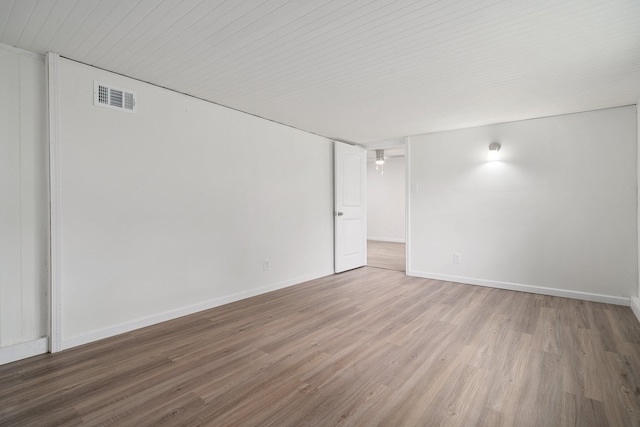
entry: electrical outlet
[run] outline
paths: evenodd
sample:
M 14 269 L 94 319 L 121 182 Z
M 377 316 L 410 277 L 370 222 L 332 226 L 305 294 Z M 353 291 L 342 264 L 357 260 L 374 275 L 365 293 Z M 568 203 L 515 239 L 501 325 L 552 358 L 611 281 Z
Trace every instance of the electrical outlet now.
M 456 264 L 461 264 L 461 254 L 457 253 L 454 253 L 453 256 L 453 263 Z
M 268 271 L 270 267 L 270 261 L 267 259 L 266 258 L 263 262 L 263 269 L 264 271 Z

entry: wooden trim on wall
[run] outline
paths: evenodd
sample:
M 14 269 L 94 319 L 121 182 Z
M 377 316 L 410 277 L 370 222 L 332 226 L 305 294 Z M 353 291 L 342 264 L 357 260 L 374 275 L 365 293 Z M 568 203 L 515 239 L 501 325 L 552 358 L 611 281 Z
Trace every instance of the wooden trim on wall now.
M 410 243 L 411 233 L 410 224 L 411 190 L 410 172 L 411 138 L 406 136 L 405 141 L 405 271 L 408 276 L 408 272 L 411 271 L 411 264 Z
M 59 90 L 59 54 L 48 52 L 45 57 L 46 62 L 47 114 L 47 129 L 49 152 L 49 191 L 50 213 L 50 260 L 49 325 L 49 351 L 53 353 L 62 350 L 61 341 L 61 292 L 60 259 L 59 178 L 59 109 L 58 104 Z
M 631 298 L 577 291 L 539 286 L 474 278 L 427 272 L 411 270 L 407 270 L 407 275 L 409 276 L 473 285 L 538 294 L 559 297 L 569 298 L 588 301 L 625 306 L 631 306 Z
M 47 338 L 42 338 L 31 341 L 17 344 L 6 347 L 0 348 L 0 365 L 9 363 L 41 354 L 46 353 L 48 345 Z

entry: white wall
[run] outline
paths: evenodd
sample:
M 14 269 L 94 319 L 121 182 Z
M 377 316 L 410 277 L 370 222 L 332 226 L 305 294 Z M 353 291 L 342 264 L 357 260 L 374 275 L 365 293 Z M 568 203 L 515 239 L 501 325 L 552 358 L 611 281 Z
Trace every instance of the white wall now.
M 410 145 L 410 186 L 417 185 L 418 192 L 410 192 L 410 274 L 420 276 L 628 304 L 638 287 L 638 242 L 636 209 L 637 157 L 636 108 L 632 106 L 411 137 Z M 502 143 L 502 162 L 485 162 L 488 146 L 493 140 Z M 453 253 L 461 253 L 461 264 L 453 264 Z
M 64 59 L 60 63 L 60 192 L 62 312 L 62 347 L 68 347 L 148 324 L 333 273 L 332 143 L 324 138 Z M 93 79 L 138 92 L 137 115 L 93 106 Z M 262 270 L 265 258 L 271 262 L 269 271 Z
M 396 242 L 405 242 L 405 158 L 390 158 L 385 161 L 383 176 L 377 171 L 374 162 L 368 162 L 367 171 L 367 207 L 368 231 L 367 235 L 369 240 L 374 240 Z
M 26 356 L 46 351 L 46 340 L 39 340 L 47 334 L 48 236 L 48 162 L 45 132 L 45 86 L 44 62 L 43 57 L 0 45 L 0 348 L 0 363 L 14 360 L 16 355 Z M 37 340 L 41 343 L 34 348 L 31 343 Z

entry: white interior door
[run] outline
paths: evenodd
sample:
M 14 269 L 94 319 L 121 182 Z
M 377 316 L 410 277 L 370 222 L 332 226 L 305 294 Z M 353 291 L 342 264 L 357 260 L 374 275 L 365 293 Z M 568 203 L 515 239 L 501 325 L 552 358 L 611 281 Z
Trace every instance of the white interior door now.
M 366 215 L 366 150 L 362 148 L 335 141 L 334 150 L 334 171 L 335 175 L 334 208 L 335 252 L 335 272 L 337 273 L 366 265 L 367 259 L 367 245 L 366 234 L 367 230 Z

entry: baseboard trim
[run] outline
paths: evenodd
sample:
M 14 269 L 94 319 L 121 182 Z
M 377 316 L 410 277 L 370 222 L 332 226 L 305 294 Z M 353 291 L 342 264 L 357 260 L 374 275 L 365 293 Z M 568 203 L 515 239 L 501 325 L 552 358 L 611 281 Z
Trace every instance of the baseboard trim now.
M 384 238 L 381 237 L 368 237 L 367 240 L 374 241 L 384 242 L 397 243 L 405 243 L 405 239 Z
M 218 298 L 201 303 L 179 308 L 143 318 L 123 323 L 78 336 L 64 339 L 62 341 L 62 349 L 64 350 L 110 337 L 181 317 L 220 306 L 226 304 L 255 296 L 280 289 L 296 285 L 333 274 L 333 270 L 304 276 L 230 295 Z
M 630 306 L 635 315 L 639 322 L 640 322 L 640 297 L 631 297 L 630 300 Z
M 406 275 L 424 278 L 481 286 L 525 292 L 553 296 L 577 299 L 582 300 L 626 306 L 631 304 L 630 298 L 605 295 L 552 288 L 488 280 L 448 275 L 411 270 Z
M 35 340 L 17 344 L 2 348 L 0 348 L 0 365 L 9 363 L 34 356 L 46 353 L 48 350 L 48 339 L 46 338 L 40 338 Z

